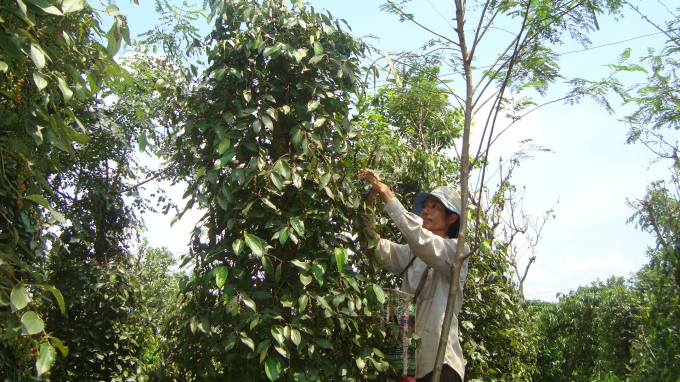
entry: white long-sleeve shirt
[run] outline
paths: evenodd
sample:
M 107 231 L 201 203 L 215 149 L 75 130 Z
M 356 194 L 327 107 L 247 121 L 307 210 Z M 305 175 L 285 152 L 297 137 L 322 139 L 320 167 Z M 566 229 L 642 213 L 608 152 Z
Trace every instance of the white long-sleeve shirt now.
M 381 238 L 378 247 L 384 269 L 398 275 L 403 271 L 413 256 L 418 257 L 403 276 L 402 290 L 408 293 L 414 293 L 427 267 L 431 267 L 427 274 L 427 280 L 418 298 L 416 306 L 416 333 L 421 339 L 421 350 L 416 352 L 416 377 L 420 378 L 433 371 L 445 313 L 450 283 L 450 266 L 455 262 L 457 241 L 453 239 L 442 238 L 422 227 L 422 219 L 412 212 L 408 212 L 396 198 L 385 204 L 385 210 L 400 230 L 408 245 L 397 244 Z M 462 306 L 463 287 L 468 271 L 468 263 L 467 258 L 463 263 L 460 276 L 461 287 L 458 296 L 448 341 L 444 363 L 452 367 L 464 381 L 465 362 L 458 336 L 458 314 Z M 469 248 L 466 243 L 464 251 L 469 253 Z

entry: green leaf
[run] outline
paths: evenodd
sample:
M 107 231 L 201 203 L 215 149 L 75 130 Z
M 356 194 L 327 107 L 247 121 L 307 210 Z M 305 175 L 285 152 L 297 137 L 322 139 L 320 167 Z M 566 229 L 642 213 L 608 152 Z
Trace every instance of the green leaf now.
M 329 349 L 333 349 L 332 344 L 328 341 L 324 339 L 314 339 L 314 343 L 315 342 L 321 347 Z
M 321 176 L 319 184 L 319 188 L 320 190 L 327 186 L 330 181 L 331 177 L 330 173 L 326 173 Z
M 30 55 L 32 60 L 38 69 L 38 70 L 42 70 L 45 65 L 45 56 L 42 50 L 35 44 L 31 43 L 30 50 Z
M 62 214 L 55 210 L 51 208 L 49 210 L 52 216 L 59 222 L 63 224 L 65 223 L 65 218 Z
M 283 329 L 284 328 L 279 325 L 274 325 L 271 329 L 271 333 L 273 337 L 279 344 L 279 345 L 283 345 L 283 343 L 285 339 L 283 333 Z
M 273 123 L 272 119 L 268 116 L 266 115 L 262 115 L 261 118 L 263 124 L 271 131 L 273 130 Z
M 380 304 L 384 304 L 385 302 L 385 294 L 383 290 L 379 285 L 375 284 L 373 284 L 372 287 L 375 294 L 377 300 Z
M 285 245 L 288 239 L 288 227 L 283 227 L 279 232 L 278 231 L 279 235 L 278 237 L 281 245 Z
M 63 16 L 62 12 L 54 6 L 45 0 L 26 0 L 26 1 L 34 4 L 41 8 L 43 12 L 50 14 L 59 16 Z
M 292 133 L 292 142 L 296 150 L 300 148 L 304 134 L 302 130 L 298 128 L 295 128 Z
M 145 150 L 148 142 L 147 141 L 146 131 L 142 131 L 139 135 L 138 137 L 138 141 L 139 151 L 143 153 Z
M 67 13 L 79 11 L 83 9 L 85 4 L 85 0 L 64 0 L 62 3 L 62 10 L 65 15 Z
M 255 303 L 252 299 L 245 297 L 243 297 L 243 299 L 244 305 L 254 311 L 258 310 L 257 309 L 257 307 Z
M 218 153 L 221 155 L 229 148 L 231 147 L 231 142 L 230 138 L 226 137 L 220 142 L 220 143 L 218 147 Z
M 116 55 L 120 48 L 122 37 L 116 37 L 118 34 L 117 28 L 117 24 L 115 21 L 112 26 L 109 30 L 106 35 L 107 39 L 107 52 L 110 58 Z
M 273 171 L 281 175 L 284 179 L 289 179 L 291 175 L 291 170 L 289 165 L 287 161 L 283 158 L 282 158 L 278 160 L 274 166 Z
M 224 266 L 219 266 L 214 269 L 214 274 L 216 282 L 217 287 L 220 288 L 225 284 L 228 274 L 228 269 Z
M 68 354 L 68 347 L 64 346 L 61 340 L 55 337 L 50 337 L 50 342 L 52 346 L 60 350 L 62 357 L 66 357 Z
M 4 72 L 6 73 L 9 67 L 8 64 L 2 61 L 0 61 L 0 71 Z
M 307 103 L 307 111 L 310 112 L 315 111 L 313 110 L 317 109 L 320 104 L 319 102 L 312 100 Z
M 62 294 L 60 290 L 52 286 L 48 286 L 48 290 L 52 293 L 57 301 L 61 314 L 64 314 L 66 309 L 65 308 L 65 302 Z
M 118 7 L 114 4 L 111 4 L 106 7 L 105 12 L 104 10 L 105 15 L 112 16 L 122 16 L 122 13 L 120 12 Z
M 269 357 L 265 362 L 265 369 L 267 376 L 272 382 L 277 380 L 282 371 L 282 366 L 279 357 Z
M 47 209 L 51 208 L 48 201 L 41 195 L 35 194 L 34 194 L 24 197 L 24 199 L 28 199 L 34 202 Z
M 304 270 L 310 270 L 311 268 L 311 267 L 308 263 L 298 260 L 292 260 L 291 263 Z
M 308 275 L 301 274 L 300 276 L 300 280 L 304 286 L 306 286 L 310 284 L 312 280 L 312 277 Z
M 353 277 L 349 276 L 343 276 L 344 280 L 356 291 L 359 292 L 360 290 L 357 282 Z
M 246 233 L 244 236 L 245 240 L 245 244 L 250 248 L 253 253 L 254 254 L 259 257 L 262 256 L 263 250 L 263 243 L 262 245 L 263 240 L 258 237 L 254 235 L 250 235 Z
M 296 217 L 291 217 L 290 222 L 290 223 L 293 228 L 298 234 L 300 237 L 304 237 L 305 228 L 304 226 L 304 222 L 298 218 Z
M 264 271 L 271 276 L 274 276 L 274 269 L 271 261 L 267 256 L 263 256 L 262 259 L 262 263 Z
M 339 272 L 342 273 L 343 266 L 345 265 L 347 256 L 346 251 L 345 249 L 341 248 L 335 248 L 334 253 L 335 251 L 335 258 L 338 269 Z
M 304 311 L 307 306 L 309 297 L 305 294 L 304 294 L 300 296 L 298 300 L 298 307 L 300 311 Z
M 326 122 L 326 118 L 320 118 L 316 119 L 313 125 L 315 128 L 319 128 L 320 127 Z
M 83 133 L 80 133 L 76 132 L 73 134 L 73 138 L 77 143 L 82 144 L 88 144 L 92 142 L 92 138 L 91 138 L 87 135 Z
M 61 76 L 57 76 L 58 86 L 63 95 L 65 102 L 68 103 L 71 99 L 73 95 L 73 93 L 66 82 Z
M 298 347 L 301 341 L 301 333 L 296 329 L 292 329 L 291 332 L 291 341 Z
M 302 185 L 302 179 L 300 175 L 296 173 L 293 173 L 292 176 L 293 183 L 296 188 L 300 189 Z
M 267 47 L 263 52 L 263 54 L 265 58 L 276 52 L 280 50 L 282 46 L 282 43 L 278 42 L 276 42 L 273 46 Z
M 26 307 L 31 300 L 26 290 L 23 285 L 23 282 L 20 281 L 12 290 L 10 298 L 10 305 L 12 312 L 15 312 L 22 309 Z
M 314 51 L 315 55 L 321 55 L 324 51 L 323 46 L 317 41 L 315 41 L 314 44 Z
M 38 377 L 47 372 L 51 367 L 56 358 L 56 351 L 51 345 L 47 343 L 43 343 L 40 348 L 39 354 L 37 358 L 36 365 L 37 373 Z
M 238 239 L 232 244 L 232 248 L 234 252 L 237 256 L 241 253 L 244 247 L 244 243 L 243 240 L 239 239 Z
M 206 168 L 204 167 L 200 167 L 202 168 L 199 168 L 195 177 L 195 180 L 198 180 L 204 173 Z
M 39 91 L 43 90 L 48 84 L 47 80 L 39 71 L 35 70 L 33 72 L 33 79 Z
M 315 64 L 322 60 L 324 57 L 324 55 L 322 54 L 318 55 L 316 55 L 310 58 L 308 62 L 310 63 L 308 64 Z
M 32 335 L 40 333 L 44 330 L 44 322 L 34 311 L 28 311 L 24 313 L 21 319 L 22 331 L 24 335 Z
M 251 339 L 246 336 L 245 336 L 241 338 L 241 342 L 245 344 L 247 346 L 252 350 L 254 351 L 255 349 L 254 343 L 252 339 Z
M 312 265 L 312 274 L 319 284 L 321 287 L 323 284 L 323 274 L 324 276 L 326 270 L 325 268 L 325 264 L 321 262 L 318 262 L 315 260 Z
M 283 180 L 279 174 L 274 172 L 273 171 L 270 175 L 270 178 L 275 187 L 279 190 L 282 190 L 283 186 Z

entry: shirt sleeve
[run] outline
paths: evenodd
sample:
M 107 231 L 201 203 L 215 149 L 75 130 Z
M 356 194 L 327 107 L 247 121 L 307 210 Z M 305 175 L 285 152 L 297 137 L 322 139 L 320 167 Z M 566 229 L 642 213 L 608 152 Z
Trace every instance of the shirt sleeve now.
M 397 244 L 385 239 L 380 239 L 377 249 L 381 257 L 381 266 L 397 276 L 405 269 L 413 255 L 410 252 L 408 245 Z
M 395 198 L 385 204 L 385 210 L 398 227 L 406 241 L 412 253 L 424 262 L 430 267 L 446 275 L 450 275 L 450 266 L 455 262 L 456 256 L 456 241 L 443 238 L 434 234 L 429 230 L 422 228 L 422 219 L 417 215 L 411 212 L 407 212 L 401 203 Z

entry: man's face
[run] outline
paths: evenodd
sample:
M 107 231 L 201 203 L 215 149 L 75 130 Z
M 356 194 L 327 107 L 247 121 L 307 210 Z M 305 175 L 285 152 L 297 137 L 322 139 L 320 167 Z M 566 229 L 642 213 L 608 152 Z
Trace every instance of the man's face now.
M 422 226 L 436 235 L 443 237 L 447 236 L 449 225 L 455 222 L 458 217 L 456 214 L 452 214 L 447 218 L 446 213 L 446 209 L 443 203 L 435 196 L 429 196 L 422 205 L 421 217 L 423 220 Z

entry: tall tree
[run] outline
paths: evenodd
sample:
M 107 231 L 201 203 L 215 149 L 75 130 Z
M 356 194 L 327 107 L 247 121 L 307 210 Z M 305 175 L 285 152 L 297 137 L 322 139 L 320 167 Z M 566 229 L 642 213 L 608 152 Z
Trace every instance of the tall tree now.
M 435 52 L 443 51 L 448 52 L 447 61 L 451 63 L 451 69 L 461 77 L 465 95 L 459 95 L 451 89 L 449 93 L 459 104 L 463 112 L 463 135 L 460 155 L 461 231 L 458 241 L 459 258 L 451 269 L 451 289 L 433 381 L 438 382 L 444 355 L 445 343 L 451 324 L 455 318 L 453 314 L 454 299 L 460 286 L 460 271 L 463 261 L 473 254 L 481 245 L 481 237 L 478 233 L 480 213 L 476 214 L 473 229 L 475 233 L 471 253 L 463 253 L 468 234 L 468 215 L 470 195 L 469 176 L 473 166 L 482 163 L 481 185 L 477 201 L 481 199 L 485 177 L 485 166 L 491 144 L 499 133 L 496 127 L 501 109 L 511 110 L 510 115 L 526 106 L 526 102 L 513 103 L 509 94 L 526 86 L 533 86 L 543 95 L 548 86 L 559 78 L 557 55 L 552 52 L 551 45 L 562 41 L 565 31 L 572 38 L 584 44 L 588 44 L 587 33 L 597 28 L 597 14 L 607 11 L 616 11 L 620 5 L 619 1 L 602 0 L 552 1 L 534 0 L 482 1 L 469 8 L 467 1 L 455 0 L 449 18 L 454 21 L 452 37 L 435 31 L 406 11 L 407 1 L 393 2 L 388 0 L 383 9 L 398 15 L 402 21 L 409 21 L 433 34 L 433 40 L 427 44 L 428 51 Z M 473 69 L 482 42 L 492 37 L 495 27 L 506 31 L 510 28 L 510 38 L 494 36 L 494 46 L 499 48 L 491 53 L 486 48 L 485 55 L 493 57 L 491 64 L 476 79 Z M 490 112 L 482 118 L 480 144 L 474 154 L 470 152 L 470 135 L 474 119 L 485 105 L 490 105 Z M 567 98 L 573 101 L 582 95 L 576 90 Z
M 0 364 L 7 369 L 7 375 L 18 378 L 33 374 L 41 375 L 49 370 L 58 350 L 63 355 L 67 354 L 66 348 L 45 324 L 39 313 L 45 299 L 51 299 L 45 292 L 50 291 L 61 314 L 65 311 L 64 298 L 56 287 L 45 282 L 45 265 L 51 251 L 60 251 L 57 231 L 71 217 L 68 209 L 63 209 L 62 189 L 51 181 L 54 177 L 72 169 L 67 166 L 76 162 L 79 150 L 91 141 L 90 132 L 81 119 L 83 112 L 94 104 L 93 95 L 113 77 L 127 77 L 127 73 L 111 58 L 118 52 L 123 38 L 130 42 L 126 19 L 113 5 L 97 12 L 83 0 L 67 0 L 58 2 L 18 0 L 4 3 L 0 9 L 0 99 L 0 148 L 1 162 L 0 203 L 2 210 L 0 221 L 0 273 L 0 315 L 3 322 L 3 337 L 12 341 L 0 344 Z M 99 21 L 104 15 L 113 16 L 113 24 L 108 33 L 100 28 Z M 101 40 L 107 41 L 107 48 L 102 45 Z M 71 158 L 66 162 L 61 162 L 64 157 Z
M 207 211 L 191 237 L 191 253 L 184 261 L 193 263 L 194 276 L 180 287 L 186 301 L 172 331 L 180 346 L 168 349 L 170 359 L 177 363 L 177 374 L 166 372 L 167 378 L 221 380 L 360 380 L 377 377 L 390 367 L 379 348 L 389 337 L 390 327 L 383 328 L 375 319 L 385 298 L 380 287 L 367 281 L 357 270 L 363 259 L 353 237 L 358 227 L 358 211 L 362 203 L 355 175 L 361 163 L 350 154 L 357 136 L 348 121 L 351 98 L 359 85 L 358 61 L 364 52 L 364 44 L 343 30 L 343 23 L 298 1 L 290 7 L 283 0 L 245 1 L 222 0 L 211 2 L 215 25 L 205 44 L 210 66 L 187 101 L 188 116 L 181 122 L 172 158 L 181 176 L 189 181 L 187 209 L 196 204 Z

